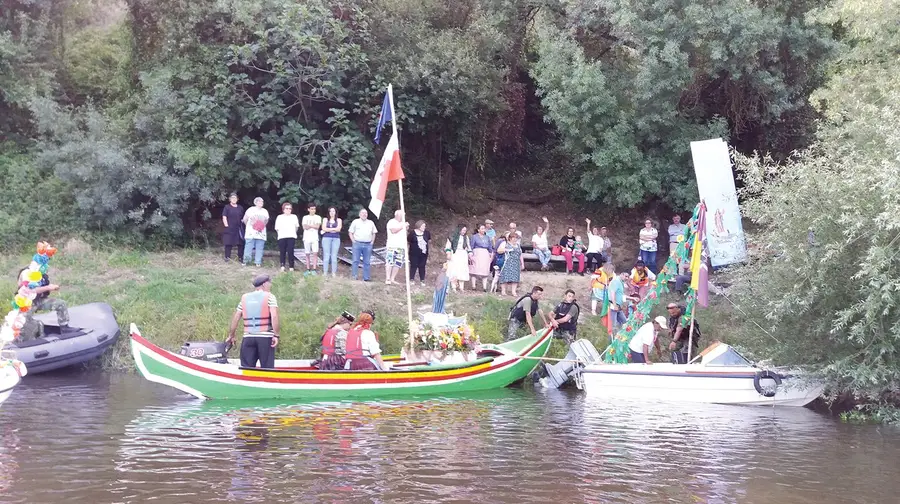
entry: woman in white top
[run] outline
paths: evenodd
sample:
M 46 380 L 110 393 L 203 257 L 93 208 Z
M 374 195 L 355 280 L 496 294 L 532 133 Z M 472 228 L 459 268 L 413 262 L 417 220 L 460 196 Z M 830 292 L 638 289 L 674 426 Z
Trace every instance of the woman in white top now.
M 446 241 L 445 251 L 451 252 L 451 258 L 448 270 L 448 277 L 453 290 L 464 291 L 465 283 L 470 280 L 470 270 L 469 265 L 471 250 L 470 238 L 467 234 L 467 226 L 461 224 L 457 232 Z
M 536 232 L 532 237 L 532 247 L 533 252 L 537 257 L 540 262 L 542 271 L 548 271 L 551 254 L 548 242 L 549 222 L 547 217 L 541 217 L 546 227 L 538 225 Z
M 658 247 L 657 243 L 658 231 L 653 225 L 653 223 L 650 219 L 646 219 L 644 227 L 640 231 L 639 235 L 640 253 L 640 258 L 649 269 L 655 274 L 657 265 L 656 259 Z
M 277 234 L 277 240 L 280 258 L 281 271 L 285 272 L 286 258 L 290 271 L 294 271 L 295 260 L 294 251 L 300 225 L 299 221 L 296 215 L 292 214 L 292 207 L 291 203 L 284 203 L 282 206 L 282 214 L 277 217 L 275 223 L 275 230 Z

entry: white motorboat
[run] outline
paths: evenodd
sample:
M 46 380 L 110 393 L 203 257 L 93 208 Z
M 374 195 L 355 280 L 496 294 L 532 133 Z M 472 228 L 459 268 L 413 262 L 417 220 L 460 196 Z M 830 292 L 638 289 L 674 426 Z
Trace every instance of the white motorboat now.
M 21 382 L 21 378 L 27 373 L 26 367 L 22 362 L 10 359 L 4 357 L 0 357 L 0 405 L 10 396 L 15 386 Z
M 821 395 L 824 387 L 806 382 L 801 376 L 780 370 L 768 370 L 757 367 L 727 344 L 717 342 L 711 345 L 689 364 L 681 365 L 667 363 L 643 364 L 590 364 L 581 371 L 584 389 L 588 395 L 611 398 L 628 398 L 638 400 L 688 402 L 747 405 L 760 405 L 805 406 Z

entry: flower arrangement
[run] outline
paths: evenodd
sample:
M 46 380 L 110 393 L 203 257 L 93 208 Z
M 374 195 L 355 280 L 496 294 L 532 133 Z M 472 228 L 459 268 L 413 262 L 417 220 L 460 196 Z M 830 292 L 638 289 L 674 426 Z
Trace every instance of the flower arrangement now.
M 26 312 L 32 309 L 33 302 L 37 295 L 34 290 L 42 286 L 42 282 L 49 268 L 49 261 L 58 250 L 46 242 L 37 242 L 36 251 L 29 266 L 25 269 L 17 280 L 17 290 L 10 304 L 12 309 L 0 322 L 0 345 L 10 342 L 19 337 L 20 331 L 26 320 Z
M 480 344 L 480 339 L 471 325 L 465 324 L 437 327 L 430 324 L 421 324 L 416 329 L 413 336 L 414 348 L 418 350 L 443 351 L 448 352 L 454 351 L 467 352 L 476 351 Z

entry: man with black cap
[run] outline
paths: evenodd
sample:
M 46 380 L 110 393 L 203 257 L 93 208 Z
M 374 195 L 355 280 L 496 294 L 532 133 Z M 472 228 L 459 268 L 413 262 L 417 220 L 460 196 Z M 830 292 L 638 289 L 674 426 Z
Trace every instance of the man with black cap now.
M 241 367 L 256 367 L 258 361 L 261 368 L 274 368 L 274 360 L 275 348 L 279 343 L 280 326 L 276 298 L 271 292 L 271 278 L 267 275 L 258 275 L 253 280 L 254 291 L 243 295 L 231 322 L 228 340 L 230 344 L 234 343 L 238 322 L 243 318 L 244 330 L 240 353 Z

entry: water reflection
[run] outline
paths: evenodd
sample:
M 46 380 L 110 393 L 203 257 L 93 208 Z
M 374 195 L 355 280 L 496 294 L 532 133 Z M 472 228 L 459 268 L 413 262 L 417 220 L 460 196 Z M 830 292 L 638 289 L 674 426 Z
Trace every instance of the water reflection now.
M 96 378 L 53 378 L 24 383 L 0 412 L 0 501 L 7 502 L 454 502 L 690 502 L 795 503 L 894 502 L 900 486 L 894 479 L 900 468 L 900 436 L 893 429 L 844 425 L 808 410 L 600 402 L 572 392 L 507 390 L 432 399 L 302 405 L 199 402 L 132 377 Z

